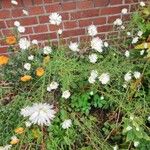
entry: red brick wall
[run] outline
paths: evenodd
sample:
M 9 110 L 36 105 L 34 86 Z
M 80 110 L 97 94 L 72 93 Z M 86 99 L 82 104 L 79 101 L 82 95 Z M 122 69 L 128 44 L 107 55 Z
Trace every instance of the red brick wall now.
M 43 41 L 49 38 L 56 40 L 57 36 L 56 32 L 57 30 L 56 26 L 50 25 L 48 16 L 53 12 L 57 12 L 62 15 L 63 21 L 59 28 L 63 29 L 62 37 L 68 40 L 75 40 L 73 39 L 80 40 L 85 39 L 86 32 L 87 26 L 93 24 L 98 27 L 99 37 L 107 39 L 111 33 L 113 34 L 112 28 L 112 24 L 116 18 L 121 17 L 125 20 L 130 15 L 121 16 L 121 12 L 122 8 L 126 8 L 129 10 L 129 14 L 133 11 L 135 6 L 141 1 L 139 0 L 17 0 L 18 4 L 17 6 L 11 4 L 10 0 L 1 0 L 0 3 L 0 53 L 6 51 L 6 43 L 1 41 L 2 37 L 7 36 L 12 34 L 11 30 L 14 26 L 14 21 L 18 21 L 26 28 L 26 32 L 20 35 L 27 36 L 30 40 L 35 39 L 39 41 Z M 23 8 L 29 12 L 29 16 L 23 15 L 22 10 Z

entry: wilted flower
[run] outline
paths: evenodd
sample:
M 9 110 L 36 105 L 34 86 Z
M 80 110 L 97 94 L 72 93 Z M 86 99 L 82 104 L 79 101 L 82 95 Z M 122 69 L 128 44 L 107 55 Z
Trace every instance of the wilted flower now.
M 62 93 L 62 98 L 68 99 L 70 96 L 71 95 L 69 90 L 67 90 Z
M 71 41 L 69 47 L 72 51 L 77 52 L 79 51 L 79 47 L 78 49 L 79 44 L 75 42 L 74 43 L 72 42 Z
M 25 27 L 21 26 L 18 26 L 17 28 L 20 33 L 24 33 L 25 31 Z
M 14 36 L 10 36 L 6 37 L 6 43 L 10 45 L 17 43 L 16 42 L 16 37 Z
M 118 18 L 114 21 L 114 25 L 119 26 L 121 26 L 123 22 L 122 21 L 120 18 Z
M 60 25 L 62 21 L 62 16 L 57 13 L 52 13 L 49 17 L 50 20 L 49 21 L 51 24 L 56 25 Z
M 110 77 L 108 73 L 102 73 L 99 77 L 99 81 L 103 84 L 107 84 L 110 80 Z
M 132 44 L 134 44 L 138 42 L 139 38 L 140 37 L 134 37 L 132 40 Z
M 129 72 L 124 75 L 124 79 L 127 83 L 128 82 L 132 79 L 131 72 Z
M 15 136 L 12 136 L 11 139 L 10 145 L 11 143 L 11 145 L 15 145 L 15 144 L 19 143 L 19 139 Z
M 142 7 L 146 6 L 145 5 L 145 4 L 142 0 L 140 3 L 141 8 Z
M 51 53 L 52 52 L 52 48 L 49 46 L 45 46 L 43 49 L 43 53 L 47 55 Z
M 92 49 L 93 49 L 101 53 L 102 51 L 103 53 L 103 48 L 102 50 L 103 46 L 103 41 L 98 37 L 96 37 L 92 39 L 91 44 Z
M 88 28 L 88 34 L 93 37 L 93 36 L 97 35 L 98 31 L 97 33 L 97 29 L 95 25 L 90 25 Z
M 44 75 L 45 71 L 42 67 L 40 67 L 36 69 L 36 76 L 40 77 Z
M 125 51 L 125 56 L 128 58 L 130 56 L 130 52 L 128 51 L 129 50 Z
M 21 109 L 21 115 L 23 115 L 25 117 L 29 117 L 30 122 L 34 124 L 37 124 L 41 126 L 45 125 L 48 126 L 50 125 L 51 121 L 52 120 L 54 119 L 56 112 L 53 108 L 53 105 L 50 105 L 46 103 L 34 103 L 30 108 L 29 106 L 23 109 Z
M 134 76 L 137 80 L 138 79 L 141 77 L 141 73 L 137 71 L 134 72 Z
M 90 56 L 89 54 L 89 59 L 91 63 L 96 63 L 97 59 L 97 54 L 91 54 Z
M 24 132 L 24 128 L 22 127 L 17 128 L 15 129 L 15 133 L 20 134 L 22 134 Z
M 25 69 L 29 71 L 31 68 L 31 64 L 29 63 L 25 63 L 24 66 Z
M 47 92 L 48 90 L 49 92 L 58 88 L 59 84 L 56 82 L 54 81 L 53 80 L 47 88 Z
M 127 14 L 127 10 L 128 12 L 127 8 L 123 8 L 121 12 L 123 14 Z
M 18 27 L 19 25 L 20 27 L 20 22 L 19 21 L 15 21 L 14 24 L 14 26 Z
M 30 75 L 25 75 L 21 77 L 20 80 L 24 82 L 30 81 L 32 78 Z
M 6 65 L 8 63 L 9 59 L 7 56 L 2 56 L 4 55 L 0 56 L 0 65 Z
M 70 119 L 66 120 L 62 123 L 62 128 L 65 129 L 69 129 L 67 128 L 71 127 L 72 123 L 72 120 Z
M 27 40 L 27 38 L 21 38 L 19 41 L 19 47 L 23 50 L 25 50 L 29 48 L 30 46 L 30 41 Z

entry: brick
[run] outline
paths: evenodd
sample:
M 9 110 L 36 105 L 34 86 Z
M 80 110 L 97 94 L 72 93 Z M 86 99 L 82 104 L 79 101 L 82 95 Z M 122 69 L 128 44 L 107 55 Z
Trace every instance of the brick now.
M 94 6 L 97 7 L 102 7 L 110 5 L 109 4 L 109 0 L 93 0 Z
M 92 19 L 94 25 L 97 25 L 106 24 L 106 17 L 98 17 L 100 18 L 96 18 Z
M 20 33 L 23 35 L 28 34 L 32 34 L 33 32 L 32 27 L 25 27 L 25 33 Z
M 49 31 L 57 31 L 58 29 L 62 29 L 63 28 L 62 24 L 59 26 L 54 25 L 50 24 L 49 27 Z
M 68 22 L 64 22 L 64 27 L 65 29 L 76 28 L 78 25 L 79 24 L 75 21 L 66 21 Z
M 76 9 L 76 2 L 71 2 L 67 3 L 62 3 L 62 10 L 65 11 Z
M 9 47 L 4 46 L 6 47 L 0 47 L 0 54 L 7 53 L 7 48 Z
M 57 4 L 47 5 L 46 4 L 45 9 L 47 13 L 57 12 L 61 10 L 61 5 L 59 3 L 55 3 Z
M 69 20 L 69 13 L 60 13 L 61 17 L 62 15 L 62 20 Z
M 94 7 L 93 2 L 92 0 L 86 1 L 88 0 L 84 1 L 81 1 L 77 2 L 77 7 L 78 9 L 82 9 L 93 8 Z
M 76 36 L 85 34 L 85 29 L 76 29 L 74 30 L 68 30 L 63 32 L 62 36 L 63 38 L 68 37 Z
M 71 13 L 71 18 L 72 20 L 81 18 L 85 18 L 92 17 L 99 16 L 99 9 L 93 9 L 89 10 L 79 11 Z
M 4 9 L 0 10 L 0 19 L 6 19 L 12 17 L 10 15 L 10 11 L 8 10 L 2 10 Z
M 123 4 L 123 0 L 110 0 L 110 5 Z
M 79 20 L 79 27 L 83 27 L 88 26 L 92 24 L 92 20 L 91 19 L 89 20 L 85 19 L 87 20 Z
M 6 28 L 5 22 L 4 21 L 0 21 L 0 29 Z
M 13 31 L 10 29 L 2 29 L 2 33 L 4 37 L 7 36 L 13 35 Z
M 29 14 L 32 15 L 43 14 L 44 12 L 44 10 L 42 6 L 33 6 L 35 7 L 30 7 L 29 10 Z
M 48 28 L 47 25 L 38 25 L 34 27 L 33 26 L 34 33 L 48 32 Z
M 61 0 L 44 0 L 44 3 L 48 3 L 57 2 L 61 2 Z
M 125 0 L 125 3 L 138 3 L 138 0 Z
M 24 18 L 20 19 L 20 22 L 22 26 L 24 26 L 36 24 L 38 23 L 37 20 L 37 18 L 35 17 L 27 17 L 29 18 Z
M 38 18 L 40 23 L 48 23 L 49 21 L 49 15 L 45 15 L 43 16 L 39 16 Z
M 11 1 L 6 0 L 2 0 L 1 2 L 2 6 L 2 8 L 11 8 L 12 6 Z
M 23 10 L 22 8 L 15 8 L 17 9 L 12 9 L 11 12 L 12 16 L 15 17 L 22 17 L 23 15 L 22 9 Z
M 36 5 L 43 4 L 43 0 L 34 0 L 34 5 Z
M 112 30 L 113 28 L 113 26 L 111 25 L 104 25 L 102 26 L 101 26 L 97 28 L 98 32 L 108 32 Z

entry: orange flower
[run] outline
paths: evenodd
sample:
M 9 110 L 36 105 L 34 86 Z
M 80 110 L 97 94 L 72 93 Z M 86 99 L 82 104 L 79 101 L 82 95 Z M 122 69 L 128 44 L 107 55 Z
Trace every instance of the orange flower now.
M 29 75 L 25 75 L 19 79 L 24 82 L 29 81 L 33 78 Z
M 45 72 L 43 68 L 41 67 L 39 68 L 37 68 L 36 71 L 36 75 L 39 77 L 43 76 Z
M 20 134 L 22 134 L 24 132 L 24 128 L 22 127 L 17 128 L 15 129 L 15 133 Z
M 6 56 L 0 56 L 0 65 L 4 65 L 8 63 L 9 58 Z
M 10 36 L 6 38 L 6 43 L 10 45 L 17 43 L 16 42 L 16 37 L 14 36 Z
M 15 136 L 14 135 L 11 139 L 11 140 L 10 144 L 13 145 L 17 144 L 19 141 L 19 139 Z

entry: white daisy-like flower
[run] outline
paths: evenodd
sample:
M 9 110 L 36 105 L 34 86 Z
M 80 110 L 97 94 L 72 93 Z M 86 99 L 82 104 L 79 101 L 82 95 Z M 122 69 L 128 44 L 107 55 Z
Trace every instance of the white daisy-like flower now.
M 108 47 L 109 46 L 108 42 L 104 42 L 104 47 Z
M 131 72 L 130 71 L 124 75 L 124 80 L 127 82 L 129 82 L 132 78 Z
M 103 84 L 105 85 L 106 84 L 110 81 L 110 78 L 109 73 L 102 73 L 99 77 L 99 81 Z
M 97 54 L 91 54 L 90 56 L 89 54 L 89 59 L 91 63 L 96 63 L 97 59 L 98 59 Z
M 20 33 L 24 33 L 25 31 L 25 27 L 22 26 L 18 26 L 17 29 Z
M 20 140 L 16 137 L 18 136 L 16 136 L 15 135 L 11 137 L 11 141 L 12 140 L 16 141 L 14 140 Z
M 62 93 L 62 98 L 68 99 L 69 98 L 71 94 L 69 90 L 67 90 Z
M 141 8 L 142 6 L 143 8 L 146 4 L 142 1 L 140 3 Z
M 50 24 L 56 25 L 60 25 L 62 21 L 62 16 L 60 14 L 56 13 L 52 13 L 49 17 L 50 21 L 49 19 Z
M 93 37 L 93 36 L 97 35 L 98 31 L 97 33 L 97 29 L 95 25 L 90 25 L 88 28 L 88 34 Z
M 140 53 L 140 55 L 143 55 L 145 51 L 146 50 L 141 50 Z
M 125 56 L 128 58 L 130 56 L 130 52 L 128 51 L 129 50 L 125 51 Z
M 57 82 L 54 81 L 53 80 L 47 88 L 47 91 L 50 92 L 53 90 L 57 89 L 59 85 Z
M 31 43 L 35 45 L 38 45 L 38 42 L 35 38 L 34 41 L 33 39 Z
M 53 108 L 53 105 L 50 105 L 46 103 L 34 103 L 30 108 L 29 106 L 24 109 L 26 109 L 25 112 L 23 108 L 21 111 L 21 114 L 25 117 L 29 117 L 29 121 L 33 124 L 37 124 L 41 126 L 45 125 L 48 126 L 52 123 L 51 122 L 55 117 L 56 112 Z
M 92 70 L 90 76 L 91 74 L 91 77 L 96 79 L 98 76 L 98 72 L 96 70 Z
M 70 50 L 75 51 L 73 52 L 78 52 L 79 51 L 79 47 L 78 49 L 79 45 L 79 44 L 75 42 L 73 43 L 74 42 L 70 42 L 69 46 Z
M 95 93 L 92 91 L 91 90 L 90 95 L 93 95 Z
M 113 148 L 113 150 L 118 150 L 118 146 L 116 144 Z
M 31 61 L 34 59 L 34 55 L 30 55 L 29 57 L 28 55 L 28 60 L 32 60 Z
M 11 0 L 11 3 L 15 5 L 18 5 L 18 2 L 15 0 Z
M 52 52 L 52 48 L 49 46 L 45 46 L 43 49 L 43 53 L 47 55 L 51 53 Z
M 14 24 L 14 26 L 19 27 L 20 26 L 20 22 L 19 21 L 15 21 Z
M 0 146 L 0 150 L 10 150 L 12 147 L 12 145 L 7 145 L 3 146 Z
M 25 50 L 29 48 L 30 46 L 30 41 L 27 40 L 27 38 L 21 38 L 19 41 L 19 47 L 23 50 Z
M 142 31 L 138 31 L 137 35 L 140 37 L 144 34 L 143 33 Z
M 102 50 L 103 46 L 103 41 L 98 37 L 96 37 L 92 39 L 91 44 L 91 48 L 101 53 L 102 51 L 103 53 L 103 48 Z
M 29 63 L 25 63 L 24 66 L 25 69 L 29 71 L 31 68 L 31 64 Z
M 132 127 L 131 126 L 127 126 L 126 131 L 128 131 L 132 130 Z
M 119 26 L 121 26 L 123 22 L 122 21 L 120 18 L 118 18 L 114 21 L 114 25 Z
M 119 27 L 123 30 L 125 29 L 125 26 L 121 25 L 123 26 Z
M 131 34 L 131 32 L 127 32 L 127 35 L 130 36 Z
M 26 121 L 25 124 L 26 127 L 29 127 L 33 124 L 29 121 Z
M 63 129 L 67 129 L 71 127 L 72 123 L 72 120 L 70 119 L 65 120 L 62 124 L 62 127 Z
M 30 13 L 26 10 L 22 10 L 23 14 L 28 16 L 29 14 Z
M 94 84 L 96 80 L 95 81 L 95 77 L 94 79 L 91 75 L 88 79 L 89 83 Z
M 138 42 L 139 38 L 140 37 L 134 37 L 132 40 L 132 44 L 134 44 Z
M 137 71 L 136 70 L 133 74 L 136 79 L 139 79 L 141 77 L 141 73 Z
M 134 141 L 134 147 L 138 147 L 140 143 L 138 142 L 140 141 Z
M 104 100 L 104 96 L 101 96 L 100 99 L 103 100 Z
M 121 12 L 123 14 L 127 14 L 128 11 L 127 8 L 123 8 Z
M 148 116 L 147 120 L 150 122 L 150 116 Z
M 63 29 L 60 29 L 56 32 L 60 35 L 61 35 L 63 31 L 61 30 Z

